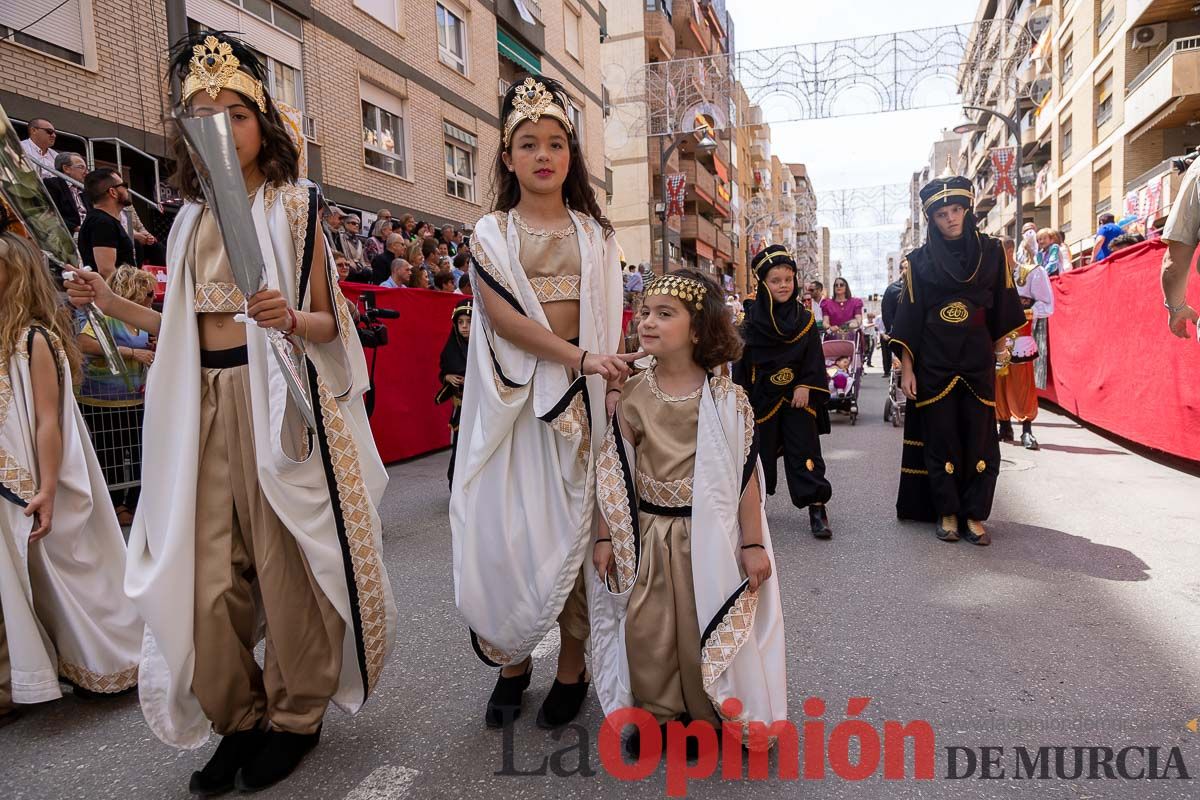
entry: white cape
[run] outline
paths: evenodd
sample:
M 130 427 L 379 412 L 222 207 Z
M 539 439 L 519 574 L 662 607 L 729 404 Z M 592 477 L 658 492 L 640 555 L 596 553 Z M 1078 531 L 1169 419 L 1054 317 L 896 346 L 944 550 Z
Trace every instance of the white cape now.
M 28 330 L 24 331 L 5 371 L 0 371 L 0 594 L 9 648 L 13 700 L 18 703 L 36 703 L 60 698 L 59 676 L 85 689 L 105 693 L 122 691 L 135 685 L 142 624 L 135 609 L 122 590 L 126 548 L 94 450 L 71 389 L 71 374 L 56 338 L 47 333 L 60 366 L 62 455 L 50 533 L 35 544 L 28 543 L 34 520 L 23 512 L 38 489 L 34 404 L 30 375 Z
M 261 188 L 252 202 L 252 214 L 265 262 L 267 287 L 278 289 L 298 308 L 309 309 L 309 269 L 326 269 L 340 335 L 329 344 L 308 344 L 300 366 L 319 424 L 309 454 L 285 452 L 285 427 L 302 424 L 262 329 L 246 326 L 259 483 L 273 510 L 295 538 L 324 594 L 346 623 L 342 672 L 334 702 L 348 712 L 358 711 L 377 681 L 394 638 L 395 608 L 382 558 L 381 529 L 377 508 L 388 479 L 371 436 L 362 401 L 367 382 L 364 357 L 338 287 L 328 242 L 326 263 L 312 263 L 314 237 L 320 234 L 316 221 L 315 190 L 292 186 Z M 193 673 L 194 518 L 198 467 L 201 372 L 192 275 L 185 258 L 201 211 L 200 203 L 188 203 L 180 210 L 168 242 L 168 282 L 157 360 L 147 383 L 144 437 L 143 490 L 130 539 L 125 588 L 147 622 L 140 675 L 142 710 L 153 732 L 166 743 L 185 748 L 199 747 L 207 740 L 211 727 L 190 687 Z
M 598 376 L 571 378 L 568 368 L 536 358 L 495 334 L 483 304 L 475 303 L 450 506 L 456 603 L 470 628 L 477 656 L 492 666 L 521 661 L 532 651 L 559 616 L 586 554 L 594 522 L 594 469 L 599 444 L 592 431 L 603 430 L 605 381 Z M 606 237 L 596 221 L 572 214 L 581 255 L 580 347 L 592 353 L 616 353 L 620 341 L 623 294 L 615 237 Z M 504 211 L 483 217 L 475 227 L 471 248 L 473 285 L 485 284 L 520 313 L 548 328 L 548 322 L 521 265 L 517 226 Z
M 751 479 L 757 480 L 761 498 L 765 498 L 761 468 L 754 446 L 754 413 L 743 390 L 726 377 L 711 377 L 704 385 L 700 401 L 694 474 L 691 537 L 691 564 L 701 642 L 700 662 L 704 688 L 716 712 L 727 721 L 773 723 L 787 718 L 787 694 L 784 631 L 778 576 L 763 503 L 760 507 L 763 542 L 773 567 L 773 576 L 753 593 L 738 569 L 741 540 L 738 510 L 744 488 Z M 607 587 L 592 568 L 587 568 L 593 678 L 605 714 L 634 705 L 624 631 L 628 601 L 640 568 L 640 547 L 633 445 L 623 439 L 615 418 L 606 436 L 597 467 L 599 506 L 610 528 L 615 563 Z M 733 697 L 742 703 L 742 712 L 732 718 L 722 713 L 722 704 Z

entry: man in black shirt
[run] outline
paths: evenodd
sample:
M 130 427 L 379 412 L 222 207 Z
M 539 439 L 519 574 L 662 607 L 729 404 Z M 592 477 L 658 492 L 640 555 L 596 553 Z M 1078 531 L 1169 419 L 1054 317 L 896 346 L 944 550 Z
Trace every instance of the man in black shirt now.
M 387 238 L 384 252 L 374 258 L 371 265 L 372 273 L 371 283 L 379 285 L 392 276 L 392 262 L 398 258 L 402 258 L 406 255 L 408 242 L 398 233 L 392 233 Z
M 72 233 L 77 233 L 87 212 L 87 208 L 81 188 L 56 175 L 42 179 L 64 222 Z M 88 170 L 83 157 L 74 152 L 62 152 L 55 159 L 55 169 L 80 182 L 84 180 Z
M 135 265 L 134 242 L 121 224 L 121 211 L 132 203 L 129 191 L 120 174 L 110 168 L 100 168 L 88 173 L 84 181 L 85 191 L 92 205 L 79 230 L 78 246 L 83 265 L 92 267 L 107 279 L 119 266 L 126 264 Z

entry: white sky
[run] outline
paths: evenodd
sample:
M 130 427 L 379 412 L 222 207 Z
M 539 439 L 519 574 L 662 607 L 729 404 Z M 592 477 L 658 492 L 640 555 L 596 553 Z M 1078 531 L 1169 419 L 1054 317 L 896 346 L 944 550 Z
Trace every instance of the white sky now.
M 888 113 L 872 113 L 878 102 L 851 91 L 845 93 L 837 104 L 839 112 L 857 111 L 860 115 L 780 124 L 771 119 L 773 108 L 764 108 L 765 121 L 770 122 L 772 152 L 785 162 L 805 163 L 815 191 L 904 183 L 927 161 L 932 145 L 944 130 L 961 121 L 961 109 L 955 105 Z M 740 51 L 878 35 L 973 21 L 978 0 L 727 0 L 727 8 L 735 23 L 735 47 Z M 882 291 L 886 283 L 886 251 L 899 250 L 899 236 L 895 233 L 896 245 L 884 251 L 859 250 L 857 257 L 842 249 L 835 229 L 833 258 L 842 262 L 845 275 L 858 295 Z M 931 89 L 932 93 L 954 102 L 952 85 Z
M 922 166 L 941 131 L 961 120 L 961 112 L 953 106 L 900 112 L 771 125 L 773 152 L 786 162 L 805 162 L 816 191 L 905 182 Z M 799 43 L 834 40 L 970 22 L 976 12 L 976 0 L 727 0 L 727 8 L 735 24 L 735 46 L 740 50 L 769 48 Z

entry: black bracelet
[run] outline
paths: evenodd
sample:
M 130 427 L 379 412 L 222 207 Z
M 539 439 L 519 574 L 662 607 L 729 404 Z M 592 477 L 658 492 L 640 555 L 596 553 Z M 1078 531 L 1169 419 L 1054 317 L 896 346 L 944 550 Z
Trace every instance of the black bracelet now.
M 609 393 L 615 393 L 613 392 L 620 394 L 622 393 L 622 389 L 616 388 L 611 388 L 607 390 L 606 395 Z
M 595 540 L 594 544 L 598 544 L 602 542 L 607 542 L 611 543 L 611 538 L 600 538 Z
M 743 550 L 751 548 L 759 548 L 765 550 L 765 546 L 761 544 L 749 544 L 741 546 L 742 551 Z
M 584 362 L 589 351 L 583 350 L 580 360 L 579 372 L 580 376 L 584 374 Z

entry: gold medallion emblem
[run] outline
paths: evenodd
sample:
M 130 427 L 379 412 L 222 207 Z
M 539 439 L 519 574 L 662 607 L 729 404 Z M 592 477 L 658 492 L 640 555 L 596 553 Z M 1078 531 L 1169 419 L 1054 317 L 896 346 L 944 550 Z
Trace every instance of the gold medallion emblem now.
M 945 321 L 951 323 L 960 323 L 965 322 L 968 318 L 970 313 L 965 304 L 959 301 L 956 301 L 947 305 L 940 310 L 940 317 Z
M 955 470 L 954 466 L 951 462 L 946 462 L 944 469 L 947 474 L 953 475 Z
M 985 461 L 981 460 L 977 463 L 976 468 L 978 473 L 983 473 L 986 469 L 987 465 L 986 465 Z
M 815 467 L 814 461 L 811 459 L 806 459 L 806 466 L 809 471 L 813 471 Z
M 794 379 L 794 374 L 791 369 L 785 367 L 772 375 L 770 379 L 773 384 L 780 386 L 788 386 Z

